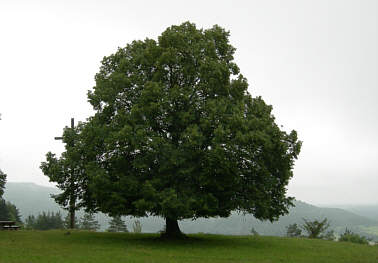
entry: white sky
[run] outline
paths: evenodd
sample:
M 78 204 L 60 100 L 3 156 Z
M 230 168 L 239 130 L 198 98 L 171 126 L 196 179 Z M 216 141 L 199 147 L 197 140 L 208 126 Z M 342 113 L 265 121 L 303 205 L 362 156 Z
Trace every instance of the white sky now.
M 0 112 L 2 116 L 0 123 L 0 167 L 8 176 L 8 182 L 33 182 L 44 185 L 51 185 L 38 167 L 48 151 L 59 153 L 64 149 L 62 143 L 53 139 L 61 135 L 64 126 L 69 125 L 71 117 L 83 121 L 93 113 L 85 95 L 94 85 L 94 75 L 98 71 L 101 59 L 136 39 L 155 38 L 169 26 L 187 21 L 194 22 L 199 27 L 207 28 L 217 24 L 231 31 L 231 42 L 237 49 L 235 57 L 243 75 L 249 79 L 251 94 L 262 96 L 266 102 L 273 105 L 277 122 L 287 130 L 295 129 L 304 143 L 288 193 L 301 200 L 315 204 L 346 204 L 378 203 L 378 131 L 377 30 L 378 0 L 346 0 L 206 1 L 109 1 L 0 0 Z

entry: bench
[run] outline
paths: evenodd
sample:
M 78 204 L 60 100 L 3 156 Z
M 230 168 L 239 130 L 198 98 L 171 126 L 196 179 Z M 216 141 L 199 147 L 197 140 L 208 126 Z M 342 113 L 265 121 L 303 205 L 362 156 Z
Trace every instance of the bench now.
M 21 227 L 20 226 L 16 226 L 15 223 L 17 222 L 11 221 L 0 221 L 0 230 L 17 230 Z

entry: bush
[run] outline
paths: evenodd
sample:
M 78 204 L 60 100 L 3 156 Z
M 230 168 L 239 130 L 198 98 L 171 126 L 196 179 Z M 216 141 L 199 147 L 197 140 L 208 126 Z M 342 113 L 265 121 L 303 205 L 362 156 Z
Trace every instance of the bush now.
M 308 233 L 308 237 L 311 238 L 322 238 L 326 237 L 322 235 L 323 231 L 324 233 L 330 225 L 327 218 L 323 219 L 325 220 L 319 221 L 321 220 L 308 221 L 305 219 L 303 219 L 305 223 L 302 226 L 303 229 Z
M 287 228 L 286 236 L 289 237 L 300 237 L 302 232 L 302 231 L 296 223 L 292 224 L 291 224 L 285 228 Z
M 327 232 L 323 237 L 323 239 L 331 241 L 334 241 L 336 238 L 334 230 L 331 230 Z
M 366 237 L 362 236 L 359 235 L 354 233 L 350 230 L 346 228 L 345 232 L 340 236 L 339 241 L 344 242 L 349 242 L 361 244 L 369 244 L 369 242 Z

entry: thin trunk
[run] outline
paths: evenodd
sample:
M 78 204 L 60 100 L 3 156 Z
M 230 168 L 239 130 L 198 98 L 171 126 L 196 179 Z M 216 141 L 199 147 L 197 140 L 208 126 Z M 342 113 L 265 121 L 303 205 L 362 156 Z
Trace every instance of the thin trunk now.
M 71 195 L 70 202 L 69 210 L 70 212 L 70 229 L 74 229 L 75 227 L 75 209 L 76 211 L 75 202 L 75 198 L 72 196 Z

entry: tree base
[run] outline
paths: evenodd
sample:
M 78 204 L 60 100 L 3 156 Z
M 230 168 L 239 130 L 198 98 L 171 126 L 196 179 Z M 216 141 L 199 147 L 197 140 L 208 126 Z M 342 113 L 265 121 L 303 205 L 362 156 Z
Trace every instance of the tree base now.
M 160 236 L 160 239 L 178 240 L 180 240 L 188 239 L 188 236 L 187 236 L 183 233 L 182 232 L 173 234 L 171 233 L 162 232 Z
M 178 223 L 176 219 L 172 219 L 166 218 L 166 222 L 165 231 L 164 230 L 161 234 L 161 238 L 166 239 L 185 239 L 188 237 L 183 233 L 182 233 L 179 227 Z

